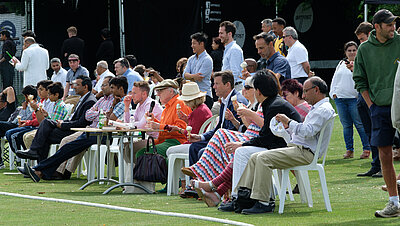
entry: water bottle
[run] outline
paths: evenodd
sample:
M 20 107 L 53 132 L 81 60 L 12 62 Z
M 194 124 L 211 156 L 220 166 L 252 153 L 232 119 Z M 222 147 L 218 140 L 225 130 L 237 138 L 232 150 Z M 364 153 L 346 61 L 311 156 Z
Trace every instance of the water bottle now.
M 103 110 L 100 110 L 99 118 L 99 122 L 98 123 L 97 128 L 102 129 L 104 125 L 105 120 L 105 116 Z

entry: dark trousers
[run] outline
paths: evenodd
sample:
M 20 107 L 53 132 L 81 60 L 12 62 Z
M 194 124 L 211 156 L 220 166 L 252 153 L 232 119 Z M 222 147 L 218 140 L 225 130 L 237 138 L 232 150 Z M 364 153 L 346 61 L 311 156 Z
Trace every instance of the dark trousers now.
M 0 121 L 0 137 L 4 137 L 6 132 L 11 129 L 18 127 L 18 125 L 10 122 L 4 121 Z
M 1 63 L 0 64 L 0 73 L 2 77 L 3 83 L 3 89 L 4 89 L 10 86 L 13 86 L 13 80 L 15 75 L 14 68 L 8 61 L 6 61 Z
M 367 105 L 361 94 L 359 94 L 357 101 L 357 106 L 360 117 L 366 134 L 367 135 L 370 142 L 371 142 L 371 125 L 372 125 L 371 121 L 370 110 Z M 372 159 L 371 166 L 371 170 L 377 170 L 375 171 L 381 170 L 381 166 L 379 156 L 379 152 L 377 147 L 375 146 L 370 145 L 371 147 Z
M 51 144 L 59 144 L 63 138 L 70 135 L 75 132 L 68 130 L 62 130 L 57 127 L 57 122 L 52 120 L 46 119 L 44 119 L 41 123 L 31 145 L 30 150 L 37 152 L 39 156 L 39 162 L 47 158 Z
M 77 139 L 62 146 L 55 154 L 48 158 L 39 162 L 39 164 L 32 168 L 36 170 L 41 171 L 45 179 L 51 179 L 56 170 L 60 164 L 90 147 L 92 145 L 97 143 L 97 136 L 90 136 L 86 133 L 81 134 Z M 102 143 L 105 144 L 106 140 L 106 136 L 103 136 Z
M 212 109 L 214 103 L 213 98 L 207 95 L 206 94 L 206 98 L 205 103 L 210 110 Z
M 191 144 L 189 148 L 189 165 L 191 166 L 199 160 L 203 152 L 204 151 L 200 151 L 203 149 L 207 146 L 208 142 L 208 140 L 204 141 L 202 141 L 196 142 Z

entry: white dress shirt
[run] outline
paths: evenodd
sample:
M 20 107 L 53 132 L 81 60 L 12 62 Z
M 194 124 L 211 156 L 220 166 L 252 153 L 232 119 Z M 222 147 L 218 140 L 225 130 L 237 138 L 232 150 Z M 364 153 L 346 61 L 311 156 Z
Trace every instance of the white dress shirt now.
M 66 79 L 67 71 L 63 68 L 61 67 L 59 71 L 56 73 L 54 70 L 52 77 L 51 76 L 51 81 L 56 82 L 60 82 L 65 89 L 66 85 Z
M 95 90 L 98 92 L 102 91 L 101 90 L 101 86 L 105 77 L 110 76 L 114 77 L 116 76 L 107 69 L 106 71 L 102 73 L 99 77 L 100 77 L 95 86 L 94 89 Z

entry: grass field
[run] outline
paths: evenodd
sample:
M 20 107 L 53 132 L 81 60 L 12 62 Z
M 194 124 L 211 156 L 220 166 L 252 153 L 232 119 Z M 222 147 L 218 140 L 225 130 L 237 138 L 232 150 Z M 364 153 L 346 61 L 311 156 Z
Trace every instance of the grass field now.
M 379 188 L 384 183 L 382 178 L 362 178 L 356 177 L 356 173 L 365 172 L 370 168 L 370 160 L 362 160 L 357 158 L 363 150 L 357 134 L 355 138 L 355 158 L 347 160 L 342 159 L 345 149 L 342 133 L 342 127 L 337 117 L 330 145 L 325 168 L 330 198 L 333 212 L 326 212 L 317 172 L 309 172 L 313 195 L 314 207 L 310 208 L 300 202 L 299 196 L 295 194 L 295 202 L 286 201 L 284 214 L 278 215 L 278 201 L 275 213 L 252 216 L 221 212 L 214 208 L 209 208 L 202 202 L 192 199 L 182 199 L 177 196 L 166 196 L 166 194 L 140 195 L 122 195 L 122 189 L 116 189 L 107 195 L 101 195 L 110 185 L 91 185 L 81 192 L 80 187 L 86 182 L 86 178 L 82 177 L 78 180 L 75 176 L 71 181 L 40 181 L 40 183 L 34 183 L 29 179 L 25 179 L 20 175 L 5 175 L 9 170 L 0 170 L 0 191 L 36 196 L 85 201 L 134 208 L 193 214 L 232 220 L 258 225 L 400 225 L 400 219 L 379 219 L 374 217 L 374 212 L 385 207 L 389 196 Z M 69 204 L 25 199 L 0 195 L 0 225 L 213 225 L 218 223 L 191 219 L 127 212 Z M 396 169 L 399 170 L 399 163 L 395 162 Z M 157 188 L 161 189 L 162 185 L 158 183 Z

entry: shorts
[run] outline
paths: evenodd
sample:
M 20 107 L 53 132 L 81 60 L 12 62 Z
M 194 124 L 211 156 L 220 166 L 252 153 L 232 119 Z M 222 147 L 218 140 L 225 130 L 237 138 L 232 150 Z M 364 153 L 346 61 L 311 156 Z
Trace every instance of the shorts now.
M 370 108 L 372 126 L 371 137 L 371 145 L 378 147 L 391 146 L 392 146 L 395 133 L 395 130 L 392 125 L 391 116 L 391 107 L 389 106 L 378 106 L 374 104 L 372 104 Z

